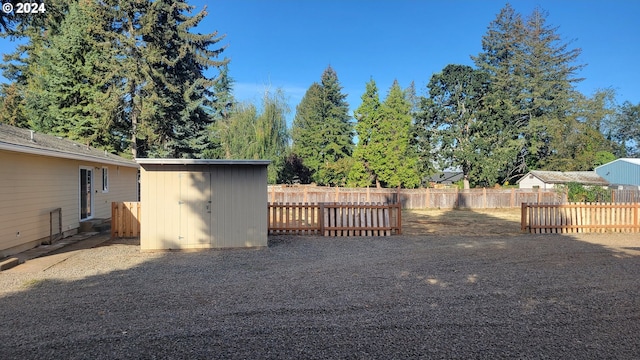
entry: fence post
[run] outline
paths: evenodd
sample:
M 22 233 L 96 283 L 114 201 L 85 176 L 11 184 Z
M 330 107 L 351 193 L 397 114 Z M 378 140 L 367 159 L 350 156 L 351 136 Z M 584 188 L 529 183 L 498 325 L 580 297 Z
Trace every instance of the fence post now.
M 483 189 L 483 208 L 487 209 L 487 190 L 484 186 Z
M 324 220 L 325 216 L 324 215 L 325 211 L 324 204 L 322 201 L 320 204 L 319 202 L 319 212 L 318 216 L 319 220 L 320 234 L 321 236 L 325 236 L 325 232 L 324 228 L 325 228 Z
M 524 201 L 521 205 L 521 232 L 525 232 L 526 228 L 526 223 L 527 215 L 526 217 L 527 209 L 527 203 L 524 203 Z
M 398 203 L 397 206 L 397 211 L 398 231 L 398 235 L 401 235 L 402 233 L 402 208 L 401 203 Z

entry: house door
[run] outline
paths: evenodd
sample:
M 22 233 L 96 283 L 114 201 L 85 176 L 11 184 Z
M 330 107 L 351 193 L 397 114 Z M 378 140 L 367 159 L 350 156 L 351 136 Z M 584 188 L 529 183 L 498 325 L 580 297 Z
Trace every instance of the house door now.
M 93 192 L 92 194 L 93 186 L 93 168 L 80 168 L 80 221 L 84 220 L 89 219 L 93 217 Z

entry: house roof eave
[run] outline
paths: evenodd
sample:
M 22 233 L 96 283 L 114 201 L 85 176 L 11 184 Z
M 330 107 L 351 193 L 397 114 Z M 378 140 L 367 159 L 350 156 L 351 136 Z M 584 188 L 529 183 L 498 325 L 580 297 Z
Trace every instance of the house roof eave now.
M 38 148 L 4 142 L 0 142 L 0 150 L 3 150 L 21 153 L 52 157 L 84 161 L 95 162 L 112 165 L 136 168 L 140 168 L 139 164 L 132 161 L 130 162 L 123 159 L 122 160 L 114 155 L 104 157 L 80 154 L 78 154 L 55 150 Z

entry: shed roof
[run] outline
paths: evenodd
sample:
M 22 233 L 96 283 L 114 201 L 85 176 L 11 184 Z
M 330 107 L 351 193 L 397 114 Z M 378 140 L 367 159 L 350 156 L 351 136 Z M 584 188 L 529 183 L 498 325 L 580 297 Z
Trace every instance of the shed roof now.
M 137 158 L 136 162 L 141 165 L 151 164 L 160 165 L 257 165 L 266 166 L 272 161 L 268 160 L 260 160 L 238 159 L 186 159 L 164 158 Z
M 20 128 L 5 124 L 0 124 L 0 150 L 4 150 L 16 152 L 61 158 L 78 160 L 89 161 L 121 166 L 138 168 L 140 166 L 136 162 L 101 150 L 60 137 L 36 132 L 28 129 Z
M 630 163 L 636 165 L 640 165 L 640 159 L 638 158 L 620 158 L 607 163 L 596 167 L 596 169 L 616 162 L 625 162 Z
M 544 182 L 550 184 L 561 184 L 575 182 L 586 185 L 600 185 L 605 186 L 610 184 L 605 179 L 600 176 L 594 171 L 570 171 L 566 172 L 558 171 L 545 171 L 535 170 L 528 173 L 520 179 L 517 183 L 531 174 Z
M 445 171 L 432 175 L 429 179 L 429 181 L 439 183 L 449 182 L 453 183 L 463 179 L 464 175 L 462 171 Z

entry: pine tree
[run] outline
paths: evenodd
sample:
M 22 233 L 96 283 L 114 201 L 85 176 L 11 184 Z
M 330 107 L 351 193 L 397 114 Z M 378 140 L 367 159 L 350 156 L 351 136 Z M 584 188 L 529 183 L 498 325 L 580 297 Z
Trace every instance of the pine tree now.
M 485 117 L 490 118 L 492 123 L 503 123 L 500 127 L 504 140 L 513 149 L 502 149 L 504 153 L 512 157 L 511 163 L 504 170 L 501 178 L 508 180 L 519 176 L 530 169 L 543 168 L 554 150 L 564 140 L 554 135 L 560 133 L 560 129 L 568 122 L 567 111 L 571 109 L 570 101 L 573 91 L 573 83 L 580 80 L 573 77 L 582 65 L 573 65 L 580 53 L 580 49 L 568 49 L 568 44 L 562 43 L 556 28 L 549 27 L 546 23 L 546 14 L 538 8 L 525 20 L 508 4 L 489 26 L 488 31 L 482 40 L 483 52 L 473 58 L 477 67 L 490 76 L 490 89 L 484 99 Z
M 110 100 L 105 94 L 107 85 L 104 81 L 106 71 L 101 65 L 109 61 L 95 45 L 96 39 L 95 29 L 103 20 L 95 17 L 97 6 L 91 2 L 70 3 L 69 12 L 60 25 L 59 33 L 49 38 L 49 45 L 38 53 L 39 62 L 38 69 L 40 76 L 30 78 L 25 93 L 25 111 L 29 120 L 29 124 L 33 129 L 58 135 L 112 151 L 121 151 L 119 139 L 114 139 L 111 132 L 114 109 Z
M 353 149 L 353 130 L 348 113 L 348 105 L 346 101 L 346 95 L 341 92 L 342 88 L 339 83 L 336 72 L 329 66 L 322 75 L 320 84 L 314 82 L 308 90 L 296 110 L 293 126 L 292 134 L 294 153 L 304 159 L 304 164 L 313 171 L 313 179 L 319 184 L 326 185 L 345 184 L 352 164 L 350 159 Z
M 141 157 L 148 155 L 162 157 L 201 157 L 210 146 L 208 128 L 213 120 L 206 108 L 217 107 L 212 89 L 216 82 L 216 78 L 208 78 L 203 74 L 207 68 L 224 66 L 228 60 L 215 60 L 225 48 L 209 49 L 223 39 L 215 34 L 196 34 L 190 31 L 207 15 L 206 8 L 193 16 L 186 15 L 194 8 L 183 1 L 158 0 L 153 2 L 142 0 L 126 2 L 110 0 L 115 17 L 112 43 L 116 53 L 114 66 L 124 83 L 123 98 L 126 102 L 124 116 L 131 129 L 134 156 Z
M 19 91 L 18 85 L 15 82 L 10 84 L 0 84 L 0 123 L 6 123 L 13 126 L 22 127 L 28 127 L 28 123 L 26 115 L 24 113 L 23 98 Z
M 322 94 L 323 90 L 320 84 L 314 82 L 309 88 L 297 106 L 292 128 L 293 153 L 302 159 L 303 163 L 312 173 L 312 178 L 320 169 L 323 163 L 322 157 L 320 152 L 323 145 L 323 140 L 319 135 L 322 124 L 321 108 Z
M 376 83 L 372 78 L 366 85 L 366 89 L 361 98 L 361 105 L 354 111 L 354 117 L 356 121 L 355 128 L 358 138 L 358 142 L 353 153 L 354 164 L 348 176 L 348 182 L 349 186 L 364 187 L 374 184 L 380 185 L 376 175 L 371 168 L 370 162 L 372 157 L 371 140 L 374 133 L 379 131 L 380 111 L 381 104 Z
M 372 157 L 370 161 L 371 168 L 376 175 L 377 180 L 385 187 L 400 187 L 413 188 L 419 185 L 421 181 L 418 171 L 418 158 L 411 145 L 411 128 L 412 124 L 411 103 L 407 101 L 405 94 L 397 81 L 394 81 L 385 100 L 379 110 L 378 130 L 371 133 L 370 146 L 372 150 Z

